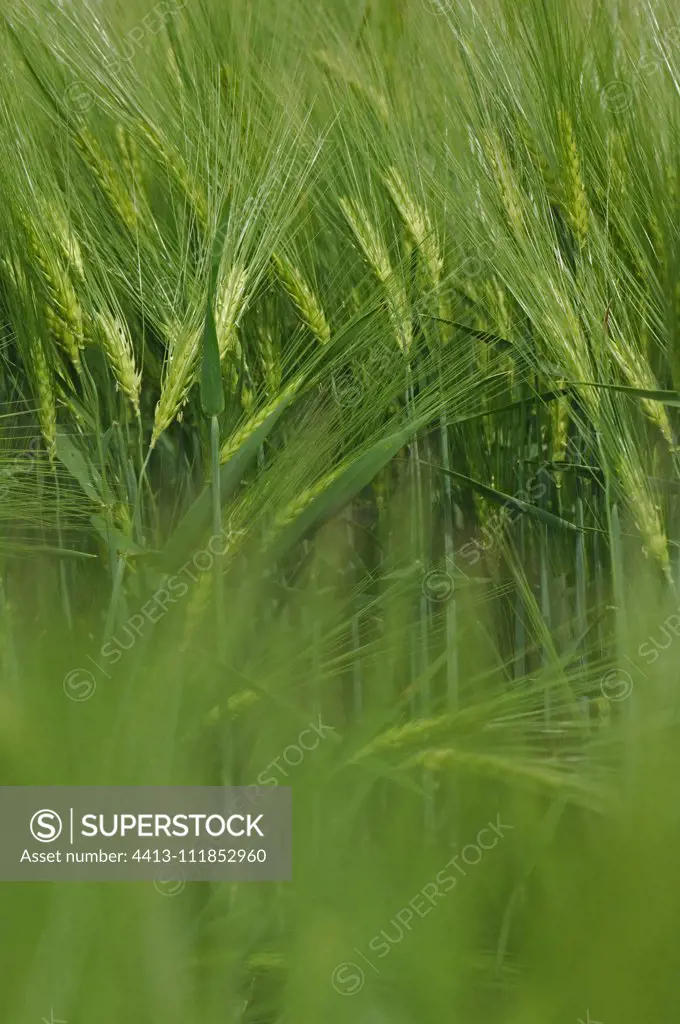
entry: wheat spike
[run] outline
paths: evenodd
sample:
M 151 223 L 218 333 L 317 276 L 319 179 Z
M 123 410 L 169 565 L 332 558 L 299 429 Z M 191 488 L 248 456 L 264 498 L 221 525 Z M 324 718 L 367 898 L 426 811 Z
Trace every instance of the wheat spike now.
M 448 713 L 435 718 L 422 719 L 388 729 L 356 753 L 352 758 L 352 763 L 356 763 L 366 758 L 386 753 L 400 751 L 411 744 L 427 742 L 444 733 L 449 733 L 456 719 Z
M 96 331 L 114 373 L 118 385 L 128 397 L 137 413 L 139 413 L 139 402 L 141 383 L 141 374 L 136 370 L 132 341 L 126 324 L 124 320 L 108 312 L 98 312 L 95 318 Z
M 357 201 L 344 197 L 340 199 L 341 207 L 365 257 L 378 279 L 384 284 L 392 277 L 392 268 L 387 248 L 363 205 Z
M 306 489 L 284 508 L 276 517 L 272 526 L 271 533 L 274 537 L 287 526 L 298 518 L 302 512 L 340 476 L 345 467 L 341 465 L 331 471 L 310 487 Z
M 412 332 L 407 295 L 402 283 L 393 272 L 388 249 L 377 228 L 360 202 L 342 197 L 339 202 L 365 259 L 378 279 L 384 286 L 398 342 L 403 351 L 408 352 L 412 339 Z
M 54 383 L 51 370 L 40 337 L 33 336 L 29 345 L 29 354 L 38 400 L 38 418 L 43 436 L 50 459 L 53 459 L 56 453 L 56 433 L 57 421 Z
M 159 402 L 156 407 L 151 442 L 153 448 L 161 434 L 172 423 L 185 400 L 194 381 L 194 374 L 203 331 L 194 324 L 186 324 L 181 326 L 173 325 L 166 328 L 165 334 L 170 339 L 168 359 Z
M 52 204 L 50 211 L 50 216 L 55 236 L 65 262 L 69 269 L 79 281 L 83 282 L 85 278 L 84 266 L 80 244 L 76 235 L 72 229 L 67 218 L 56 204 Z
M 524 228 L 524 220 L 521 194 L 515 173 L 510 162 L 505 146 L 496 132 L 485 133 L 483 138 L 484 150 L 489 161 L 497 173 L 500 184 L 501 196 L 505 208 L 510 221 L 518 232 L 522 232 Z
M 173 421 L 186 400 L 195 378 L 202 337 L 202 328 L 195 326 L 195 320 L 180 327 L 176 325 L 167 326 L 165 333 L 170 339 L 168 360 L 160 398 L 156 408 L 151 443 L 152 448 L 162 433 Z M 235 332 L 245 304 L 244 300 L 247 275 L 241 267 L 235 265 L 227 277 L 226 282 L 220 290 L 217 302 L 216 325 L 221 358 L 223 359 L 230 347 L 239 346 Z
M 259 343 L 258 350 L 264 373 L 265 382 L 269 392 L 275 394 L 279 393 L 282 377 L 282 369 L 280 355 L 280 346 L 269 328 L 259 323 L 257 328 Z
M 189 597 L 183 633 L 180 645 L 180 651 L 184 653 L 189 649 L 193 636 L 201 622 L 205 620 L 211 602 L 213 583 L 213 575 L 209 572 L 202 572 L 191 585 L 192 588 Z M 195 573 L 195 569 L 191 569 L 192 573 Z
M 48 301 L 45 307 L 45 314 L 49 330 L 62 346 L 77 370 L 81 371 L 80 351 L 83 346 L 83 317 L 76 293 L 67 271 L 60 265 L 60 261 L 41 244 L 40 238 L 33 225 L 28 224 L 28 236 L 31 255 L 39 270 L 47 292 Z
M 216 304 L 216 325 L 220 355 L 222 360 L 225 356 L 228 350 L 234 343 L 236 330 L 244 311 L 247 300 L 246 292 L 247 274 L 241 265 L 235 264 L 227 276 L 223 286 L 219 289 Z
M 537 760 L 522 761 L 514 757 L 466 750 L 460 748 L 427 749 L 410 758 L 405 764 L 404 768 L 424 767 L 431 771 L 448 771 L 462 768 L 480 775 L 495 778 L 517 778 L 542 785 L 548 789 L 560 792 L 567 786 L 594 802 L 599 795 L 603 797 L 602 791 L 584 785 L 583 780 L 575 773 L 546 766 L 545 762 Z
M 626 458 L 623 452 L 618 466 L 623 492 L 627 497 L 635 522 L 643 537 L 646 550 L 657 562 L 666 576 L 670 579 L 670 563 L 667 538 L 664 532 L 659 509 L 655 504 L 649 492 L 648 483 L 641 464 L 637 458 Z
M 321 303 L 299 269 L 289 260 L 280 254 L 274 253 L 273 259 L 279 278 L 295 306 L 302 320 L 322 345 L 329 344 L 331 333 Z
M 318 50 L 315 55 L 320 62 L 325 66 L 327 70 L 337 75 L 359 92 L 364 95 L 385 122 L 389 121 L 389 108 L 385 96 L 369 83 L 362 81 L 358 74 L 344 61 L 326 50 Z
M 207 208 L 205 198 L 196 187 L 183 158 L 176 150 L 171 151 L 158 132 L 145 122 L 139 122 L 138 127 L 148 141 L 166 169 L 173 177 L 190 202 L 202 229 L 206 229 L 208 223 Z
M 296 378 L 289 384 L 257 413 L 252 416 L 244 425 L 227 439 L 221 449 L 220 456 L 220 462 L 225 464 L 248 439 L 266 420 L 279 406 L 281 402 L 295 394 L 301 382 L 301 378 Z
M 76 144 L 85 162 L 91 171 L 101 190 L 108 199 L 123 223 L 130 231 L 134 232 L 138 223 L 137 211 L 129 196 L 121 186 L 120 180 L 111 164 L 102 152 L 94 136 L 86 128 L 82 128 L 76 136 Z
M 122 162 L 129 180 L 134 183 L 137 190 L 141 188 L 142 180 L 142 176 L 137 145 L 131 133 L 124 128 L 120 123 L 116 127 L 116 139 Z
M 566 163 L 566 183 L 565 187 L 566 201 L 566 212 L 577 243 L 581 249 L 585 246 L 588 234 L 588 204 L 582 174 L 582 168 L 572 121 L 568 114 L 561 110 L 558 114 L 558 122 L 563 144 Z
M 649 365 L 631 345 L 610 344 L 610 350 L 615 360 L 624 373 L 627 382 L 630 386 L 646 390 L 658 390 L 658 384 Z M 655 423 L 670 446 L 674 447 L 675 442 L 671 425 L 664 404 L 647 399 L 643 399 L 641 404 L 650 420 Z
M 391 166 L 384 176 L 384 181 L 392 199 L 405 225 L 422 256 L 428 271 L 433 287 L 438 288 L 443 270 L 443 262 L 436 233 L 426 211 L 415 199 L 395 167 Z

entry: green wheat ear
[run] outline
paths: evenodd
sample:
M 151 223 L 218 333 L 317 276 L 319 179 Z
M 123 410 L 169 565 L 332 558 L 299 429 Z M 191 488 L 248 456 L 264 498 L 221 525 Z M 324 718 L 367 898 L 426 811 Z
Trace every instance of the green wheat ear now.
M 104 153 L 96 137 L 87 129 L 83 127 L 76 135 L 75 141 L 82 158 L 102 192 L 109 202 L 121 221 L 130 232 L 134 233 L 139 223 L 138 212 L 115 169 Z
M 224 361 L 227 352 L 238 344 L 237 331 L 240 320 L 244 313 L 248 300 L 247 288 L 248 282 L 248 273 L 241 263 L 236 262 L 216 287 L 215 297 L 216 305 L 216 331 L 219 349 L 220 360 Z
M 520 187 L 506 147 L 497 131 L 493 130 L 486 130 L 482 136 L 482 147 L 485 154 L 489 169 L 496 175 L 496 181 L 508 219 L 517 233 L 521 234 L 525 231 L 522 196 Z
M 432 287 L 436 290 L 440 285 L 444 262 L 436 232 L 424 206 L 416 200 L 404 180 L 395 167 L 390 167 L 383 177 L 391 197 L 404 223 L 420 253 L 427 269 Z
M 565 165 L 564 179 L 565 187 L 565 206 L 568 219 L 580 250 L 585 247 L 588 237 L 589 211 L 580 157 L 573 124 L 567 111 L 561 110 L 557 114 L 558 127 L 563 150 Z
M 282 254 L 276 252 L 272 257 L 275 268 L 280 280 L 296 308 L 302 320 L 322 345 L 327 345 L 331 337 L 330 329 L 320 300 L 299 269 L 294 263 Z
M 38 402 L 38 417 L 42 433 L 50 459 L 54 458 L 56 453 L 57 419 L 54 381 L 53 374 L 45 354 L 42 342 L 35 334 L 31 339 L 29 346 L 29 356 L 32 367 L 34 384 L 37 392 Z
M 37 232 L 32 224 L 28 224 L 28 235 L 31 255 L 35 264 L 38 268 L 47 293 L 47 300 L 44 310 L 47 324 L 52 334 L 67 354 L 77 371 L 81 371 L 80 351 L 84 347 L 83 328 L 83 313 L 72 282 L 66 269 L 62 266 L 59 258 L 52 253 L 43 245 Z
M 160 397 L 155 410 L 151 441 L 151 449 L 155 446 L 162 433 L 170 426 L 186 401 L 190 390 L 194 382 L 194 374 L 200 350 L 201 328 L 190 321 L 182 325 L 176 323 L 167 325 L 165 333 L 168 340 L 168 351 L 165 370 Z
M 398 344 L 403 352 L 408 352 L 412 342 L 412 327 L 409 302 L 403 280 L 393 269 L 387 245 L 380 230 L 361 201 L 341 196 L 339 203 L 364 258 L 376 277 L 383 285 Z
M 95 313 L 93 324 L 93 332 L 100 343 L 112 368 L 117 384 L 132 403 L 134 410 L 138 415 L 141 386 L 141 373 L 136 369 L 134 349 L 128 328 L 124 319 L 106 311 Z

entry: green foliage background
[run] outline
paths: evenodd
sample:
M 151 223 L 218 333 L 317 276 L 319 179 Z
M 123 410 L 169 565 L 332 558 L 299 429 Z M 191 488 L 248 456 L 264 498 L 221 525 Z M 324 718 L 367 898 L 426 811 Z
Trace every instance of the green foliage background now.
M 189 0 L 147 5 L 7 0 L 1 20 L 0 288 L 0 760 L 3 785 L 252 785 L 269 778 L 294 789 L 294 882 L 190 885 L 171 898 L 147 884 L 3 884 L 1 1020 L 172 1024 L 460 1021 L 628 1023 L 677 1016 L 677 778 L 678 486 L 680 185 L 679 29 L 670 3 L 586 0 L 338 0 L 334 3 Z M 509 832 L 423 916 L 397 918 L 456 854 L 499 817 Z M 296 765 L 283 756 L 310 724 L 323 722 L 325 738 Z M 194 561 L 217 535 L 227 539 L 207 569 Z M 175 581 L 174 596 L 152 620 L 147 608 Z

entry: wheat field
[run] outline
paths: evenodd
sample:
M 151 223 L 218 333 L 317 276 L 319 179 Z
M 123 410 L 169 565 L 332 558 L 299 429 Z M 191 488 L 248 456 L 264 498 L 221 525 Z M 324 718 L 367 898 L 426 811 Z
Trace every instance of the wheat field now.
M 11 1024 L 224 1024 L 430 1024 L 629 1024 L 677 1017 L 680 810 L 675 809 L 680 617 L 680 230 L 680 24 L 669 0 L 162 0 L 153 7 L 114 0 L 7 0 L 1 18 L 0 285 L 0 758 L 3 786 L 288 786 L 293 798 L 293 881 L 193 882 L 169 890 L 146 882 L 2 882 L 0 1019 Z

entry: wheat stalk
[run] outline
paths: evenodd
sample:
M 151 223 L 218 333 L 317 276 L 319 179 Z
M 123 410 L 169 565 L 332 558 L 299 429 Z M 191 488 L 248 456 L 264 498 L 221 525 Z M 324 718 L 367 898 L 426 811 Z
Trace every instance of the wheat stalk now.
M 258 350 L 268 393 L 277 394 L 281 386 L 282 374 L 282 368 L 280 356 L 280 346 L 271 329 L 267 326 L 258 323 L 257 330 L 259 343 Z
M 120 123 L 116 127 L 116 139 L 122 162 L 129 180 L 134 182 L 136 189 L 141 188 L 142 177 L 137 146 L 133 137 Z
M 385 96 L 369 83 L 362 81 L 358 74 L 345 62 L 337 56 L 330 53 L 326 50 L 318 50 L 315 55 L 320 62 L 325 66 L 327 70 L 337 75 L 359 92 L 363 94 L 384 121 L 389 122 L 389 108 Z

